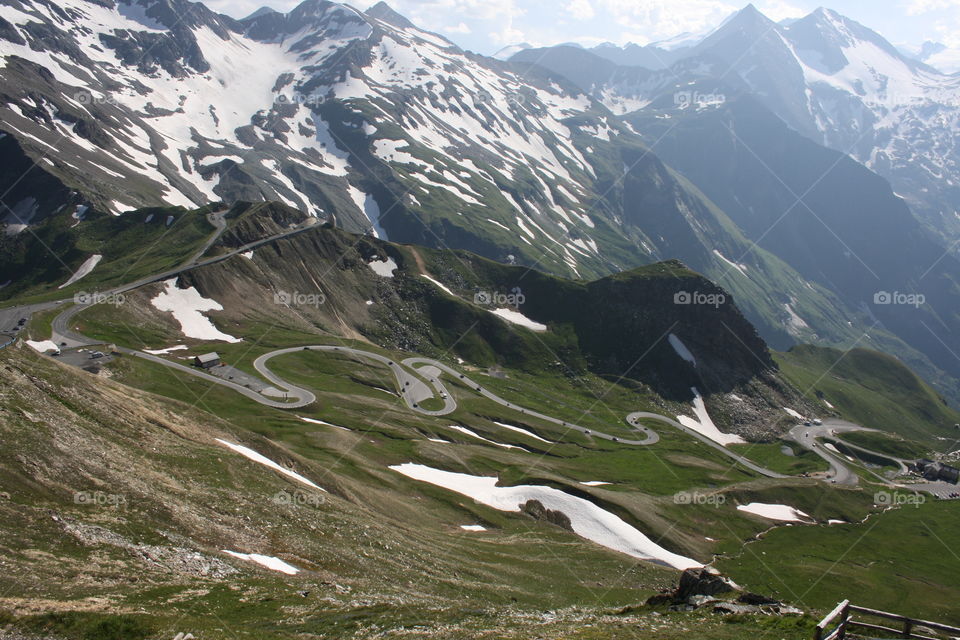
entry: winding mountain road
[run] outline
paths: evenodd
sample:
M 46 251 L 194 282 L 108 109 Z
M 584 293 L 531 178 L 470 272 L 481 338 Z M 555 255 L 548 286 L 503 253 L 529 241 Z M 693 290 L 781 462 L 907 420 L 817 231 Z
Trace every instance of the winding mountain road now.
M 798 444 L 819 456 L 830 465 L 829 477 L 833 483 L 853 486 L 858 484 L 859 478 L 856 473 L 852 471 L 840 457 L 839 453 L 834 452 L 827 448 L 823 442 L 819 442 L 818 439 L 836 435 L 838 433 L 856 431 L 869 431 L 870 429 L 844 421 L 831 419 L 824 422 L 824 424 L 811 426 L 799 425 L 795 427 L 788 433 L 788 437 Z
M 184 264 L 173 269 L 139 279 L 130 283 L 97 293 L 96 300 L 91 300 L 92 304 L 69 298 L 76 303 L 56 316 L 52 322 L 52 340 L 59 345 L 65 343 L 69 347 L 87 346 L 100 343 L 71 330 L 72 319 L 79 313 L 95 304 L 103 302 L 145 285 L 169 279 L 191 270 L 225 261 L 237 255 L 248 252 L 267 244 L 303 233 L 315 227 L 317 218 L 309 218 L 295 228 L 242 246 L 220 255 L 198 261 L 196 257 L 206 252 L 223 231 L 219 224 L 214 224 L 217 228 L 212 239 L 208 241 L 200 253 L 192 257 Z M 24 311 L 30 307 L 14 307 L 10 309 Z M 66 302 L 62 300 L 57 303 Z
M 631 414 L 628 418 L 628 421 L 632 419 L 635 421 L 642 419 L 650 419 L 664 422 L 678 429 L 699 440 L 705 444 L 721 452 L 742 465 L 762 475 L 772 478 L 782 478 L 791 477 L 767 469 L 751 461 L 745 457 L 731 451 L 724 446 L 718 443 L 704 435 L 683 425 L 675 420 L 658 414 L 645 412 L 639 412 Z
M 266 364 L 274 357 L 301 351 L 338 352 L 381 363 L 389 368 L 395 377 L 402 399 L 410 409 L 424 415 L 437 416 L 448 415 L 457 409 L 456 401 L 439 379 L 445 373 L 489 400 L 516 412 L 597 438 L 633 446 L 648 446 L 659 442 L 659 434 L 639 422 L 646 419 L 663 422 L 697 439 L 752 471 L 771 478 L 788 477 L 765 468 L 734 452 L 669 417 L 649 412 L 633 412 L 626 417 L 627 424 L 643 438 L 633 439 L 614 436 L 552 417 L 507 401 L 452 367 L 431 358 L 411 357 L 398 363 L 387 356 L 350 347 L 326 345 L 308 345 L 275 350 L 260 356 L 252 363 L 256 371 L 287 396 L 285 401 L 275 400 L 247 387 L 212 375 L 201 370 L 136 350 L 118 347 L 119 352 L 168 367 L 178 371 L 233 390 L 265 406 L 283 409 L 303 408 L 316 401 L 315 392 L 292 384 L 273 373 Z M 203 247 L 181 266 L 99 293 L 99 300 L 105 300 L 151 283 L 165 280 L 191 270 L 218 263 L 268 244 L 312 229 L 317 219 L 308 219 L 291 230 L 250 243 L 221 255 L 203 260 L 202 256 L 224 232 L 226 224 L 221 213 L 212 217 L 215 231 Z M 832 481 L 839 484 L 857 484 L 858 477 L 834 454 L 816 439 L 838 432 L 865 429 L 850 423 L 833 421 L 813 431 L 801 426 L 792 429 L 788 436 L 829 463 Z M 75 302 L 52 320 L 52 341 L 69 347 L 89 346 L 101 343 L 71 329 L 72 321 L 77 314 L 97 303 Z M 37 304 L 0 309 L 0 320 L 10 321 L 67 302 L 58 300 Z M 443 401 L 443 408 L 425 409 L 422 404 L 439 396 Z
M 301 399 L 313 394 L 308 391 L 294 386 L 272 372 L 265 364 L 276 356 L 302 351 L 337 352 L 375 361 L 387 366 L 395 376 L 402 397 L 409 408 L 424 415 L 439 416 L 446 415 L 456 410 L 457 404 L 440 379 L 440 373 L 446 373 L 482 396 L 504 407 L 528 416 L 597 438 L 628 445 L 639 446 L 652 445 L 659 441 L 659 435 L 651 429 L 638 423 L 643 419 L 651 419 L 664 422 L 700 440 L 749 469 L 766 477 L 777 478 L 788 477 L 765 468 L 736 453 L 666 416 L 647 412 L 636 412 L 627 416 L 627 423 L 636 431 L 644 435 L 644 439 L 630 439 L 614 436 L 550 416 L 518 405 L 502 398 L 459 371 L 437 360 L 421 357 L 411 357 L 402 361 L 402 365 L 383 355 L 349 347 L 324 345 L 313 345 L 276 350 L 260 356 L 254 363 L 254 368 L 274 385 Z M 425 409 L 420 405 L 423 401 L 438 395 L 444 400 L 444 408 L 436 410 Z M 288 409 L 304 406 L 302 399 L 296 403 L 282 405 Z

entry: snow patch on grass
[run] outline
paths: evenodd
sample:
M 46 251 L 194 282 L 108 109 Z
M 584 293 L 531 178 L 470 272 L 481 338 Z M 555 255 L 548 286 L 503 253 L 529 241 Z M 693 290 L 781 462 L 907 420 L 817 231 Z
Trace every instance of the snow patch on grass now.
M 747 442 L 738 435 L 722 433 L 719 429 L 713 422 L 708 414 L 702 397 L 696 388 L 690 388 L 694 395 L 694 411 L 696 419 L 691 418 L 687 416 L 678 416 L 677 419 L 682 425 L 699 433 L 724 446 L 731 444 L 743 444 Z
M 432 283 L 446 293 L 452 296 L 456 296 L 448 287 L 431 277 L 425 274 L 421 274 L 421 278 L 422 277 Z
M 281 572 L 288 575 L 295 575 L 299 573 L 300 569 L 291 565 L 280 559 L 275 557 L 258 554 L 249 554 L 227 550 L 221 550 L 225 553 L 237 558 L 253 562 L 271 570 Z
M 167 348 L 156 350 L 143 349 L 144 352 L 152 355 L 166 355 L 175 351 L 186 350 L 189 348 L 185 345 L 178 345 Z
M 479 440 L 495 446 L 507 449 L 516 449 L 526 451 L 528 451 L 521 447 L 497 442 L 490 440 L 467 428 L 459 425 L 451 425 L 449 428 L 459 432 L 463 433 Z
M 791 416 L 799 420 L 804 420 L 804 416 L 803 416 L 798 412 L 792 409 L 787 407 L 783 407 L 784 411 L 788 413 Z
M 703 566 L 694 560 L 671 552 L 656 544 L 645 535 L 615 515 L 588 501 L 551 487 L 530 485 L 510 487 L 497 487 L 497 477 L 484 477 L 440 470 L 413 463 L 408 463 L 389 467 L 393 470 L 407 477 L 441 487 L 469 497 L 480 503 L 501 511 L 518 512 L 528 500 L 537 500 L 546 508 L 564 513 L 570 520 L 574 533 L 607 548 L 624 553 L 633 557 L 656 562 L 679 569 Z
M 206 311 L 218 311 L 223 310 L 223 306 L 214 300 L 203 298 L 196 288 L 180 289 L 176 286 L 178 278 L 174 278 L 163 282 L 165 290 L 150 301 L 157 310 L 171 312 L 181 327 L 181 331 L 186 337 L 201 340 L 219 340 L 231 343 L 241 342 L 240 338 L 233 337 L 218 330 L 209 318 L 202 314 Z
M 808 522 L 813 519 L 807 514 L 788 505 L 759 503 L 750 503 L 746 505 L 738 505 L 737 510 L 756 515 L 773 520 L 795 522 Z
M 54 342 L 50 340 L 36 341 L 26 340 L 25 343 L 32 348 L 40 353 L 46 353 L 50 351 L 58 351 L 59 349 L 58 345 Z
M 375 261 L 368 263 L 370 267 L 377 275 L 388 278 L 394 278 L 394 273 L 398 267 L 394 260 L 392 258 L 388 258 L 384 261 Z
M 545 443 L 553 444 L 553 442 L 549 441 L 526 429 L 505 423 L 498 422 L 494 421 L 494 424 L 503 428 L 522 434 L 526 436 Z
M 284 467 L 263 455 L 247 447 L 233 443 L 220 439 L 216 439 L 217 442 L 246 457 L 260 464 L 268 467 L 314 489 L 326 492 L 323 488 L 317 485 L 308 479 L 293 471 Z
M 66 282 L 58 287 L 58 289 L 62 289 L 78 281 L 87 275 L 98 265 L 102 258 L 102 255 L 94 254 L 88 258 Z
M 346 431 L 351 431 L 351 430 L 341 426 L 330 423 L 320 420 L 306 417 L 302 416 L 298 416 L 300 420 L 308 423 L 331 427 L 339 429 Z
M 547 331 L 547 326 L 543 324 L 534 321 L 517 311 L 505 307 L 489 311 L 499 317 L 512 324 L 524 327 L 536 332 L 543 332 Z

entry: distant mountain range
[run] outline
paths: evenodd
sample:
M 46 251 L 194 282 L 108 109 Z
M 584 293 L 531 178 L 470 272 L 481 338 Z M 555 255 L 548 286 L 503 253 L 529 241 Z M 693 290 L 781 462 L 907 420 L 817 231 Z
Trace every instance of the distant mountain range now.
M 577 68 L 588 71 L 567 73 L 578 85 L 620 115 L 645 108 L 657 94 L 670 87 L 681 90 L 684 84 L 709 79 L 720 82 L 722 92 L 747 91 L 797 131 L 823 145 L 849 155 L 889 180 L 927 229 L 947 246 L 960 238 L 960 172 L 956 141 L 960 111 L 960 76 L 949 76 L 902 52 L 873 31 L 830 10 L 822 8 L 787 25 L 772 22 L 750 4 L 700 40 L 687 40 L 679 47 L 602 46 L 575 54 L 562 47 L 549 50 L 527 50 L 514 55 L 514 60 L 539 63 L 559 70 L 550 57 L 578 55 Z M 932 60 L 939 48 L 934 46 L 919 57 Z
M 701 39 L 686 36 L 651 48 L 519 48 L 507 62 L 474 54 L 419 28 L 382 2 L 365 12 L 324 0 L 308 0 L 287 14 L 263 9 L 239 21 L 184 0 L 122 0 L 116 4 L 69 0 L 24 0 L 0 6 L 0 184 L 6 233 L 0 244 L 0 298 L 11 299 L 37 283 L 21 271 L 45 250 L 32 230 L 81 225 L 91 211 L 116 215 L 146 206 L 276 200 L 342 227 L 398 242 L 459 249 L 566 277 L 591 279 L 674 257 L 723 286 L 766 340 L 779 349 L 801 342 L 881 348 L 898 356 L 955 398 L 960 364 L 948 345 L 960 344 L 960 265 L 946 248 L 960 236 L 955 139 L 959 81 L 905 56 L 873 32 L 826 9 L 786 26 L 774 23 L 750 6 Z M 68 276 L 85 257 L 78 250 L 62 269 Z M 887 304 L 899 301 L 923 293 L 923 305 Z M 656 55 L 661 66 L 644 67 L 636 61 Z

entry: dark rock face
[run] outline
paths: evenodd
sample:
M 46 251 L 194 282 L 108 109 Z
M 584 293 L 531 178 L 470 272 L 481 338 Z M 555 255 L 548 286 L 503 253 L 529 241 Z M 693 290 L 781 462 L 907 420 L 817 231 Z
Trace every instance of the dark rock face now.
M 765 596 L 748 592 L 740 595 L 738 602 L 749 605 L 762 606 L 778 606 L 782 603 L 775 599 Z
M 675 599 L 681 601 L 686 601 L 689 597 L 698 595 L 711 596 L 733 592 L 737 589 L 736 585 L 718 573 L 706 568 L 699 569 L 687 569 L 682 573 L 677 590 L 674 595 Z

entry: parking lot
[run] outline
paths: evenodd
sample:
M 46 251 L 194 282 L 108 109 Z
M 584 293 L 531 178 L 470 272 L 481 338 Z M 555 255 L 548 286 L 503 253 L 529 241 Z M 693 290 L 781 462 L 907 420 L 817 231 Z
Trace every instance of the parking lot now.
M 94 368 L 99 368 L 114 361 L 117 356 L 112 355 L 108 352 L 100 351 L 95 347 L 90 348 L 86 348 L 63 350 L 59 356 L 51 356 L 69 365 L 85 369 Z M 103 357 L 91 357 L 96 353 L 103 353 Z

